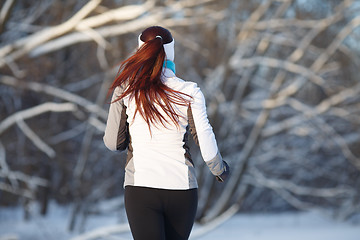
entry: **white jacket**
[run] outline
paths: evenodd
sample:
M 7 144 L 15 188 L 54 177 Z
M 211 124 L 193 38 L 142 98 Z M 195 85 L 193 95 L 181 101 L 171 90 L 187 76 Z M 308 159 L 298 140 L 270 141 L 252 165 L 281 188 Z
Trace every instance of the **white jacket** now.
M 207 116 L 204 96 L 196 83 L 185 81 L 179 78 L 169 69 L 164 69 L 163 80 L 164 84 L 173 89 L 192 96 L 190 107 L 176 105 L 177 112 L 182 116 L 179 121 L 180 128 L 175 126 L 169 118 L 169 123 L 165 129 L 160 123 L 155 126 L 151 126 L 151 135 L 147 124 L 138 112 L 134 118 L 136 107 L 134 99 L 130 100 L 128 96 L 121 100 L 111 104 L 104 136 L 104 143 L 111 151 L 123 150 L 128 146 L 128 157 L 125 169 L 125 179 L 124 186 L 129 185 L 165 189 L 186 189 L 197 188 L 197 184 L 194 167 L 187 146 L 187 130 L 191 127 L 191 133 L 198 144 L 203 158 L 212 173 L 216 176 L 221 175 L 225 169 L 222 159 L 218 149 L 215 137 Z M 121 94 L 123 90 L 118 86 L 113 93 L 112 101 Z

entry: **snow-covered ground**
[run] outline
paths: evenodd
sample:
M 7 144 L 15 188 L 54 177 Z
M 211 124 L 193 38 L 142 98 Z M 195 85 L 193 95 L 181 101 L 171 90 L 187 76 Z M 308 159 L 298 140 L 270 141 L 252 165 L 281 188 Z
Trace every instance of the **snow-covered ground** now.
M 351 224 L 349 223 L 337 222 L 323 216 L 319 213 L 284 213 L 286 214 L 254 215 L 245 215 L 239 214 L 212 231 L 197 240 L 211 240 L 215 239 L 234 240 L 360 240 L 360 225 Z
M 199 237 L 191 239 L 204 240 L 217 240 L 221 239 L 228 240 L 360 240 L 360 224 L 338 222 L 315 212 L 305 213 L 261 214 L 239 214 L 228 220 L 213 230 Z M 67 230 L 71 210 L 51 203 L 48 215 L 44 217 L 34 215 L 30 221 L 23 221 L 22 212 L 21 208 L 0 208 L 0 240 L 59 240 L 80 239 L 76 236 L 81 235 L 78 231 L 70 234 Z M 100 229 L 104 232 L 111 229 L 111 226 L 127 221 L 121 213 L 114 213 L 110 216 L 106 216 L 91 218 L 86 224 L 86 231 L 94 232 Z M 105 239 L 132 239 L 129 231 L 112 238 L 102 238 Z M 194 233 L 198 231 L 200 226 L 194 226 Z

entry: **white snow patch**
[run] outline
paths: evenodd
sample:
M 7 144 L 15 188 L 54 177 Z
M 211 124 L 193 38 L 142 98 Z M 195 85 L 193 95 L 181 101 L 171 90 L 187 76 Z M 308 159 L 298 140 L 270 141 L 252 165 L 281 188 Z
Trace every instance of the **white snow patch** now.
M 199 240 L 211 240 L 215 239 L 238 240 L 320 240 L 324 239 L 329 240 L 360 240 L 360 226 L 346 222 L 337 222 L 322 215 L 316 212 L 310 212 L 306 213 L 302 213 L 294 213 L 272 214 L 262 215 L 264 214 L 239 214 L 223 224 L 213 231 L 196 239 Z
M 263 214 L 239 214 L 230 219 L 215 229 L 199 237 L 190 239 L 203 240 L 217 240 L 221 239 L 232 240 L 319 240 L 323 239 L 330 240 L 360 240 L 360 225 L 347 222 L 338 222 L 332 219 L 326 217 L 317 212 L 301 213 Z M 20 207 L 14 208 L 0 208 L 0 240 L 69 240 L 83 234 L 78 231 L 68 232 L 68 226 L 72 209 L 69 207 L 60 206 L 56 204 L 50 204 L 47 216 L 34 215 L 29 221 L 23 221 L 23 211 Z M 112 229 L 114 225 L 122 226 L 126 223 L 126 219 L 122 213 L 114 213 L 109 215 L 92 217 L 87 222 L 85 229 L 86 232 L 102 232 L 106 233 L 107 229 Z M 132 239 L 130 232 L 118 234 L 116 238 L 105 237 L 106 234 L 100 239 Z M 198 225 L 194 225 L 194 231 L 202 227 Z

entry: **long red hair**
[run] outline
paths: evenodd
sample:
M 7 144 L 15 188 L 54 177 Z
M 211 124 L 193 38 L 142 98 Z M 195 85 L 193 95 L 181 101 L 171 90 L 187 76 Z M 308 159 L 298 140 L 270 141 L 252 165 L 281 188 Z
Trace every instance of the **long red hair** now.
M 114 102 L 118 101 L 127 96 L 135 99 L 136 107 L 134 118 L 138 111 L 150 128 L 150 125 L 160 123 L 166 128 L 166 123 L 169 123 L 168 119 L 160 113 L 157 107 L 160 107 L 177 127 L 179 126 L 179 120 L 180 116 L 174 107 L 174 104 L 185 106 L 190 104 L 191 96 L 181 92 L 172 89 L 166 86 L 161 80 L 162 71 L 163 65 L 166 55 L 163 47 L 163 43 L 172 42 L 172 37 L 169 31 L 160 27 L 152 27 L 147 29 L 142 33 L 142 37 L 145 43 L 131 56 L 121 63 L 118 74 L 108 91 L 112 91 L 119 86 L 123 86 L 125 90 Z M 169 41 L 169 34 L 170 34 L 171 40 Z

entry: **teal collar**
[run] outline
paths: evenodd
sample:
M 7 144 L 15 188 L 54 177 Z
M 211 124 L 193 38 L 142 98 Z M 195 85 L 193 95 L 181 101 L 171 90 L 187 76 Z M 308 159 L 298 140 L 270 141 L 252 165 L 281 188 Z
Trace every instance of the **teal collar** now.
M 169 60 L 165 60 L 163 64 L 163 67 L 167 68 L 173 71 L 174 75 L 176 73 L 175 64 L 173 61 Z

